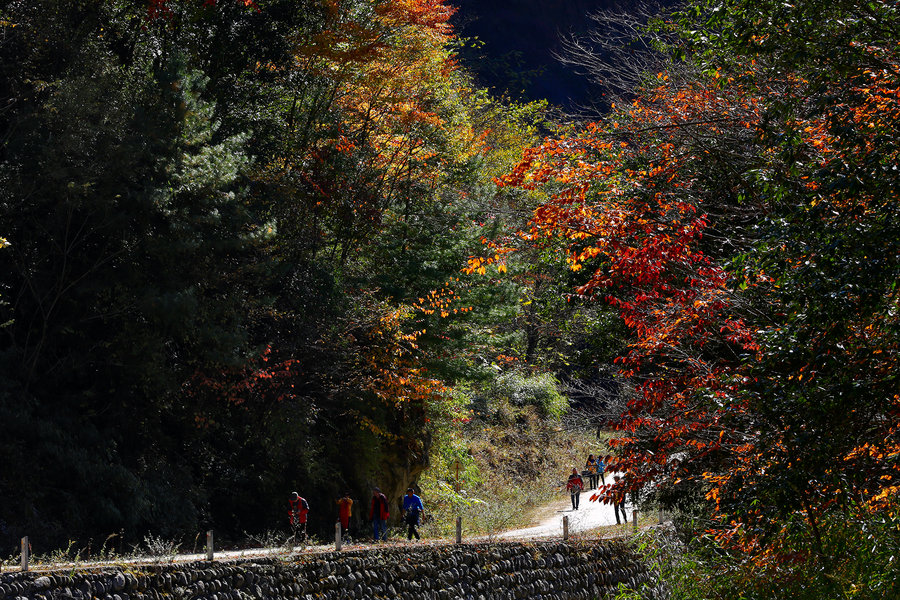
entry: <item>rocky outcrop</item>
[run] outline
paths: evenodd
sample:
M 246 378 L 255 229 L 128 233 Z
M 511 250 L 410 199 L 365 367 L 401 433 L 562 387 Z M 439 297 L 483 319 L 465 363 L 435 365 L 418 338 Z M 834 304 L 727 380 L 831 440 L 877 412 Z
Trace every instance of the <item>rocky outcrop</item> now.
M 230 562 L 197 562 L 188 564 L 124 566 L 113 569 L 87 570 L 81 569 L 44 573 L 7 573 L 0 575 L 0 600 L 333 600 L 386 598 L 408 600 L 500 599 L 575 600 L 613 597 L 620 583 L 631 589 L 643 587 L 648 597 L 662 597 L 645 566 L 623 545 L 613 542 L 484 544 L 402 547 L 297 555 L 286 559 L 246 560 Z

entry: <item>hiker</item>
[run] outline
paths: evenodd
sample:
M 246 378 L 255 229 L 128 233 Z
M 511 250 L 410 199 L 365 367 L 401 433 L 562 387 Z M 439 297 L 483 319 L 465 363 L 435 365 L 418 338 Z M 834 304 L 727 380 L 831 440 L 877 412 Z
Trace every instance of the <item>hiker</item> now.
M 373 492 L 370 510 L 370 516 L 373 526 L 374 541 L 376 542 L 380 539 L 387 541 L 387 521 L 389 517 L 389 508 L 387 499 L 378 487 L 374 487 Z
M 611 458 L 608 454 L 605 459 L 600 455 L 598 453 L 597 462 L 598 475 L 604 486 L 605 484 L 605 475 L 604 475 L 606 468 L 610 461 Z M 598 487 L 599 490 L 599 484 Z
M 621 524 L 619 514 L 620 511 L 625 524 L 628 524 L 625 506 L 625 491 L 624 488 L 620 490 L 614 490 L 613 503 L 614 512 L 617 524 Z M 614 482 L 614 486 L 619 484 L 621 477 L 617 474 L 613 476 Z
M 292 492 L 289 501 L 290 510 L 289 513 L 289 518 L 295 540 L 299 534 L 301 542 L 305 544 L 307 537 L 306 529 L 307 523 L 307 517 L 309 510 L 308 502 L 296 492 Z
M 408 488 L 405 496 L 403 500 L 403 510 L 405 514 L 405 520 L 408 526 L 408 540 L 411 540 L 414 535 L 420 541 L 420 535 L 416 528 L 419 525 L 420 517 L 424 512 L 424 507 L 420 497 L 414 493 L 413 488 Z
M 350 492 L 346 491 L 343 497 L 335 501 L 338 506 L 339 516 L 339 520 L 341 527 L 341 534 L 342 538 L 347 538 L 349 533 L 349 527 L 353 502 L 353 501 L 350 497 Z
M 566 488 L 570 492 L 572 505 L 573 510 L 578 510 L 580 497 L 580 493 L 584 486 L 583 481 L 576 468 L 573 468 L 568 480 Z
M 599 480 L 598 469 L 598 461 L 595 459 L 593 454 L 590 454 L 585 464 L 588 474 L 590 490 L 597 489 Z

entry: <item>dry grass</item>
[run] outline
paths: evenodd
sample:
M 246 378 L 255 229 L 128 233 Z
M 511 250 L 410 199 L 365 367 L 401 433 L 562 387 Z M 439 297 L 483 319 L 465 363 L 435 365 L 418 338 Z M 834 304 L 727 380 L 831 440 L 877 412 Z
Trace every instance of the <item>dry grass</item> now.
M 499 531 L 533 525 L 546 511 L 546 505 L 558 499 L 573 466 L 581 470 L 589 453 L 596 454 L 605 448 L 604 440 L 598 439 L 594 429 L 582 428 L 564 429 L 559 422 L 542 419 L 532 407 L 525 407 L 503 419 L 490 421 L 473 420 L 457 442 L 464 445 L 467 458 L 475 466 L 466 471 L 469 475 L 462 485 L 464 501 L 455 501 L 442 496 L 439 490 L 452 488 L 452 481 L 440 486 L 440 468 L 426 475 L 422 483 L 424 493 L 430 495 L 431 517 L 425 531 L 434 536 L 452 535 L 457 513 L 462 514 L 465 535 L 489 535 Z

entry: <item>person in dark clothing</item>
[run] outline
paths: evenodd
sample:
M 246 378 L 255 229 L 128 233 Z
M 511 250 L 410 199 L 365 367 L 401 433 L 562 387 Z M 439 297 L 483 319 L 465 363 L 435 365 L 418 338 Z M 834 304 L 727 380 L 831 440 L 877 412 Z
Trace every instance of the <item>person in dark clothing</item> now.
M 611 458 L 608 454 L 605 459 L 600 455 L 598 455 L 597 459 L 598 475 L 603 485 L 605 485 L 605 473 L 606 469 L 610 462 Z M 598 486 L 599 489 L 599 483 Z
M 374 487 L 370 511 L 370 516 L 373 526 L 374 541 L 387 540 L 387 521 L 389 517 L 389 508 L 387 499 L 380 489 L 376 487 Z
M 417 540 L 421 539 L 417 528 L 421 517 L 424 512 L 424 507 L 420 497 L 414 493 L 413 488 L 408 488 L 406 495 L 403 500 L 403 510 L 405 514 L 405 520 L 408 526 L 408 540 L 411 540 L 414 535 Z
M 613 504 L 614 512 L 617 524 L 621 524 L 619 514 L 621 512 L 622 519 L 626 525 L 628 522 L 625 507 L 625 492 L 623 488 L 622 490 L 615 490 L 613 500 Z M 614 475 L 614 486 L 618 484 L 621 479 L 619 475 Z
M 305 498 L 301 497 L 297 492 L 292 492 L 289 501 L 290 510 L 289 511 L 289 519 L 292 529 L 293 535 L 295 539 L 299 536 L 301 543 L 305 543 L 307 536 L 306 529 L 309 506 Z
M 597 459 L 595 459 L 593 454 L 590 454 L 585 465 L 588 475 L 590 489 L 596 489 L 598 486 L 599 479 Z
M 580 494 L 583 489 L 584 485 L 583 481 L 576 468 L 573 468 L 567 483 L 567 490 L 570 492 L 572 505 L 573 510 L 578 510 L 580 498 Z

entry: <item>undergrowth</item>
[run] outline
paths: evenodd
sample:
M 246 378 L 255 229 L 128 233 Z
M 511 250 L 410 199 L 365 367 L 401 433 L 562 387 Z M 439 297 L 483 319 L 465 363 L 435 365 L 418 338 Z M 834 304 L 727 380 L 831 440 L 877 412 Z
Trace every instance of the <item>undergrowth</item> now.
M 422 528 L 427 537 L 451 537 L 455 531 L 456 515 L 462 516 L 463 536 L 484 535 L 532 524 L 532 520 L 540 517 L 540 507 L 560 496 L 572 467 L 582 469 L 588 455 L 605 451 L 605 440 L 598 439 L 595 429 L 587 422 L 564 428 L 562 418 L 569 404 L 556 390 L 551 380 L 507 379 L 499 386 L 471 400 L 474 409 L 469 420 L 446 432 L 444 438 L 435 443 L 430 468 L 418 482 L 430 516 Z
M 823 527 L 827 532 L 820 552 L 813 552 L 805 539 L 780 540 L 780 554 L 759 557 L 728 551 L 703 534 L 692 536 L 673 527 L 644 530 L 628 540 L 665 585 L 671 600 L 812 600 L 831 599 L 876 600 L 900 598 L 900 519 L 894 511 L 875 514 L 858 513 L 849 518 L 833 516 Z M 644 590 L 623 590 L 616 596 L 616 600 L 645 600 L 651 596 Z

